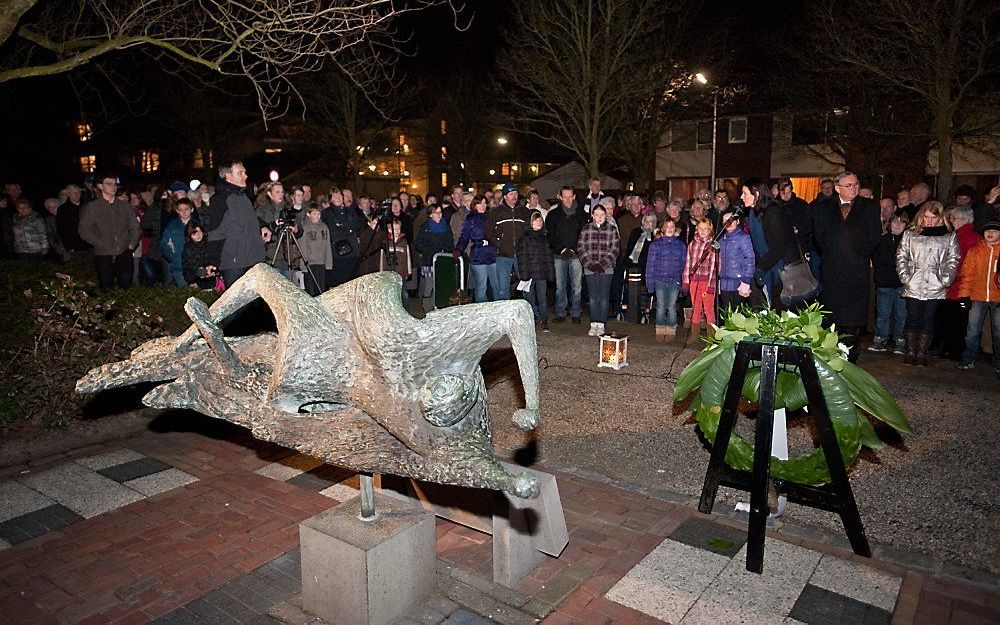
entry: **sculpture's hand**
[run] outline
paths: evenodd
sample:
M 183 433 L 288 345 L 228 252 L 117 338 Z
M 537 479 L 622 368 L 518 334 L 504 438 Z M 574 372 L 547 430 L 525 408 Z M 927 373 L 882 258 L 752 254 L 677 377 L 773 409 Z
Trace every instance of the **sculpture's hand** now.
M 513 417 L 513 421 L 521 430 L 528 431 L 535 429 L 538 425 L 540 420 L 539 411 L 536 409 L 523 408 L 516 411 Z

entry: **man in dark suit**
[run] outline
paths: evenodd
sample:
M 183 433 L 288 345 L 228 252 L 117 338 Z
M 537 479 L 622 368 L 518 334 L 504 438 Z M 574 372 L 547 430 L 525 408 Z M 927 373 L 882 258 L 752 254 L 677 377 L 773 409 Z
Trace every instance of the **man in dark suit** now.
M 849 360 L 855 363 L 860 353 L 859 339 L 867 324 L 870 301 L 870 259 L 880 240 L 881 228 L 879 205 L 872 199 L 859 196 L 859 179 L 853 172 L 843 172 L 835 178 L 835 193 L 825 201 L 818 202 L 812 212 L 814 237 L 822 258 L 821 284 L 822 288 L 821 303 L 831 314 L 826 321 L 836 324 L 839 333 L 849 335 L 845 341 L 850 349 Z

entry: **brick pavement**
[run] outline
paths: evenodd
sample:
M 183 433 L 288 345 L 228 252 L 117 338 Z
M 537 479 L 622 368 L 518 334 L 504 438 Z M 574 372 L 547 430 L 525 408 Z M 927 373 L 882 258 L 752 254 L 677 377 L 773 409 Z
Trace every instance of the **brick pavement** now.
M 302 618 L 295 579 L 288 571 L 297 547 L 299 522 L 333 504 L 330 497 L 321 493 L 323 472 L 311 471 L 308 478 L 270 477 L 256 473 L 290 452 L 252 439 L 243 429 L 210 423 L 205 430 L 150 433 L 105 447 L 92 448 L 0 471 L 0 480 L 56 466 L 78 457 L 126 448 L 199 478 L 194 482 L 89 518 L 77 520 L 0 551 L 0 623 L 86 623 L 197 622 L 197 613 L 229 614 L 230 622 L 247 622 L 235 613 L 256 615 L 262 623 Z M 681 540 L 690 533 L 692 519 L 745 532 L 745 525 L 733 519 L 699 514 L 690 506 L 543 466 L 557 477 L 571 539 L 560 558 L 548 558 L 512 590 L 489 582 L 492 570 L 490 537 L 443 520 L 437 521 L 438 595 L 403 622 L 483 622 L 481 617 L 504 623 L 646 623 L 663 622 L 608 598 L 608 592 L 669 537 Z M 769 538 L 886 572 L 902 579 L 892 616 L 892 623 L 1000 623 L 1000 593 L 995 579 L 985 585 L 965 582 L 898 563 L 860 558 L 838 545 L 783 531 L 769 531 Z M 823 600 L 829 593 L 815 586 L 808 593 L 813 600 Z M 282 590 L 261 600 L 261 583 Z M 842 615 L 859 606 L 841 601 Z

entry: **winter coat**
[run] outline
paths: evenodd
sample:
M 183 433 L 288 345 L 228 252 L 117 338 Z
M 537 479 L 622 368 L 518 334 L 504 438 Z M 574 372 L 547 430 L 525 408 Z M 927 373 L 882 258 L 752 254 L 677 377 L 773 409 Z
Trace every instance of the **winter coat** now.
M 584 269 L 585 275 L 600 273 L 608 274 L 614 272 L 616 262 L 619 249 L 619 238 L 617 229 L 610 221 L 606 221 L 600 226 L 592 222 L 587 224 L 581 231 L 579 240 L 576 247 L 577 254 Z
M 882 235 L 872 261 L 875 286 L 879 288 L 897 288 L 903 286 L 896 271 L 896 256 L 903 234 L 895 235 L 890 232 Z
M 686 262 L 687 245 L 679 237 L 661 236 L 650 243 L 645 273 L 647 291 L 654 292 L 656 283 L 681 284 L 683 274 Z
M 452 253 L 455 247 L 455 242 L 449 225 L 442 220 L 439 225 L 444 227 L 435 229 L 435 223 L 430 218 L 417 236 L 415 247 L 420 256 L 420 263 L 422 267 L 429 267 L 433 265 L 433 256 L 440 252 Z
M 822 258 L 821 283 L 822 289 L 821 304 L 832 313 L 827 319 L 841 327 L 860 327 L 867 325 L 871 285 L 871 257 L 878 245 L 882 234 L 879 204 L 873 200 L 859 196 L 854 199 L 846 221 L 842 216 L 839 197 L 836 193 L 825 201 L 817 203 L 813 208 L 813 235 Z
M 261 228 L 265 225 L 258 219 L 250 199 L 243 193 L 231 193 L 226 201 L 226 209 L 221 222 L 216 228 L 206 234 L 206 241 L 223 241 L 218 269 L 236 269 L 250 267 L 266 260 L 265 247 L 261 235 Z
M 958 297 L 968 297 L 975 301 L 983 302 L 1000 303 L 1000 285 L 997 281 L 997 266 L 1000 261 L 1000 245 L 990 246 L 983 240 L 976 247 L 969 251 L 962 263 L 958 281 Z
M 485 236 L 496 249 L 497 256 L 509 258 L 514 258 L 516 254 L 516 246 L 519 239 L 530 227 L 530 216 L 526 208 L 520 202 L 512 208 L 504 200 L 498 206 L 488 211 L 484 228 Z
M 758 254 L 755 265 L 758 270 L 767 271 L 780 268 L 789 263 L 794 262 L 800 259 L 795 232 L 784 208 L 776 204 L 771 204 L 760 213 L 760 225 L 766 250 L 762 254 Z
M 957 275 L 961 275 L 961 268 L 967 253 L 977 246 L 981 240 L 979 235 L 974 228 L 972 224 L 966 224 L 954 231 L 956 235 L 959 248 L 960 258 Z M 957 300 L 959 297 L 959 282 L 957 278 L 949 287 L 947 293 L 947 299 Z
M 727 232 L 719 239 L 719 290 L 725 292 L 734 292 L 738 290 L 741 283 L 751 284 L 755 270 L 755 257 L 750 236 L 738 227 L 734 232 Z
M 454 213 L 448 221 L 453 232 L 453 235 L 456 240 L 460 240 L 464 225 L 464 224 L 468 217 L 473 211 L 463 205 L 462 207 L 457 207 Z M 463 253 L 467 250 L 460 248 Z
M 33 212 L 29 212 L 27 216 L 23 217 L 16 213 L 12 216 L 13 246 L 15 253 L 22 254 L 46 254 L 49 248 L 49 244 L 47 236 L 45 223 L 40 216 Z
M 496 249 L 485 236 L 486 213 L 474 212 L 465 217 L 457 244 L 455 249 L 464 252 L 469 245 L 471 265 L 490 265 L 496 262 Z
M 712 239 L 695 237 L 687 248 L 686 253 L 686 263 L 682 278 L 682 286 L 686 288 L 694 281 L 707 283 L 710 292 L 714 292 L 718 273 L 717 268 L 718 257 L 716 252 L 712 247 Z
M 315 223 L 307 221 L 299 226 L 298 244 L 302 254 L 302 261 L 307 265 L 320 265 L 328 269 L 333 269 L 333 254 L 329 239 L 329 229 L 322 221 Z
M 363 228 L 367 227 L 359 210 L 346 206 L 330 206 L 322 211 L 321 218 L 328 228 L 334 261 L 346 259 L 357 259 L 360 254 L 359 236 Z
M 630 256 L 643 233 L 642 228 L 634 228 L 631 233 L 624 249 L 620 250 L 620 255 L 625 257 L 627 269 L 632 273 L 638 273 L 640 276 L 640 280 L 644 280 L 648 258 L 649 251 L 653 241 L 651 237 L 643 240 L 643 244 L 637 259 L 634 263 L 630 258 Z
M 82 211 L 81 204 L 74 204 L 68 200 L 58 207 L 56 219 L 56 225 L 59 233 L 59 237 L 69 250 L 84 250 L 88 248 L 88 244 L 80 237 L 78 229 Z
M 565 249 L 576 253 L 581 231 L 590 220 L 588 215 L 574 203 L 573 213 L 569 214 L 560 202 L 550 210 L 545 221 L 545 229 L 548 234 L 550 248 L 553 254 L 557 256 Z
M 904 286 L 901 295 L 906 298 L 921 300 L 945 299 L 947 288 L 956 278 L 959 261 L 959 252 L 957 238 L 954 232 L 948 232 L 944 226 L 925 228 L 918 233 L 911 229 L 904 232 L 896 257 L 896 268 L 900 279 Z
M 789 201 L 782 204 L 788 218 L 796 234 L 797 240 L 804 254 L 814 250 L 813 227 L 809 205 L 803 200 L 793 193 Z
M 627 245 L 635 229 L 641 229 L 642 215 L 637 216 L 633 216 L 630 211 L 626 211 L 616 219 L 618 225 L 620 237 L 620 254 L 624 254 L 627 257 L 633 249 Z
M 198 270 L 212 264 L 208 246 L 204 240 L 200 242 L 186 241 L 182 254 L 182 271 L 184 279 L 187 284 L 196 284 L 203 289 L 210 289 L 215 285 L 216 277 L 199 277 Z
M 395 271 L 400 275 L 404 282 L 410 277 L 413 272 L 412 261 L 410 257 L 409 245 L 404 236 L 395 241 L 386 242 L 381 248 L 379 256 L 379 271 Z
M 116 200 L 110 203 L 101 198 L 92 201 L 85 206 L 82 213 L 79 228 L 79 234 L 86 242 L 93 246 L 95 255 L 104 256 L 115 256 L 135 249 L 139 242 L 140 234 L 139 224 L 132 208 L 127 202 Z
M 385 231 L 382 227 L 373 228 L 367 227 L 362 230 L 359 239 L 360 259 L 359 259 L 357 275 L 365 275 L 379 271 L 380 257 L 382 253 L 383 244 L 386 236 Z
M 185 243 L 185 230 L 186 224 L 182 222 L 180 218 L 174 218 L 167 226 L 160 238 L 160 250 L 163 259 L 169 263 L 171 272 L 178 272 L 182 271 L 182 256 Z
M 516 254 L 518 274 L 522 280 L 532 279 L 555 282 L 555 273 L 553 256 L 550 249 L 547 234 L 543 229 L 538 231 L 530 230 L 523 235 L 518 242 Z
M 70 260 L 71 256 L 59 234 L 57 216 L 49 213 L 44 218 L 46 233 L 50 248 L 58 259 L 63 262 Z
M 240 206 L 249 205 L 252 211 L 253 206 L 246 194 L 246 188 L 237 186 L 222 179 L 216 183 L 216 192 L 211 196 L 208 209 L 200 212 L 199 219 L 206 235 L 205 240 L 208 246 L 210 257 L 214 264 L 221 267 L 221 258 L 224 244 L 222 239 L 212 240 L 208 235 L 214 230 L 220 227 L 226 214 L 232 206 Z

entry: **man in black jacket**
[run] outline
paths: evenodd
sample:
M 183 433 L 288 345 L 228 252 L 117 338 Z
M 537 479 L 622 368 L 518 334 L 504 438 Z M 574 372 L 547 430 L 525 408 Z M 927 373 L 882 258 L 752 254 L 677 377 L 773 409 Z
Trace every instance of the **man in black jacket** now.
M 834 179 L 836 192 L 827 201 L 818 203 L 813 209 L 813 233 L 822 258 L 821 284 L 822 288 L 821 303 L 831 314 L 826 321 L 836 324 L 839 333 L 851 335 L 845 342 L 850 349 L 849 360 L 855 363 L 860 353 L 859 339 L 867 324 L 870 301 L 871 257 L 878 245 L 881 234 L 880 207 L 874 200 L 858 196 L 859 180 L 853 172 L 843 172 Z
M 517 185 L 511 181 L 502 186 L 502 198 L 499 204 L 488 211 L 484 229 L 485 236 L 497 250 L 497 291 L 494 295 L 496 301 L 502 301 L 510 298 L 510 283 L 512 274 L 516 274 L 516 250 L 519 239 L 530 226 L 530 219 L 528 211 L 518 199 L 519 195 Z
M 568 310 L 574 324 L 580 324 L 582 290 L 583 268 L 576 254 L 576 250 L 582 228 L 589 220 L 588 216 L 574 199 L 573 188 L 564 185 L 560 193 L 560 202 L 549 211 L 545 222 L 549 243 L 553 254 L 556 278 L 556 288 L 555 301 L 556 311 L 555 322 L 564 322 Z
M 809 205 L 795 194 L 792 181 L 788 178 L 782 178 L 778 180 L 779 192 L 778 202 L 782 205 L 790 222 L 796 233 L 796 239 L 803 255 L 808 259 L 811 270 L 814 276 L 818 276 L 819 268 L 819 259 L 815 252 L 815 247 L 813 236 L 811 210 Z
M 219 173 L 221 180 L 210 202 L 208 211 L 209 221 L 206 241 L 222 243 L 218 253 L 218 266 L 228 288 L 253 266 L 266 260 L 265 245 L 270 242 L 271 230 L 257 216 L 249 197 L 246 193 L 247 174 L 242 162 L 231 162 L 220 167 Z M 209 247 L 210 254 L 214 251 Z
M 333 257 L 333 269 L 328 271 L 326 284 L 327 288 L 338 286 L 356 277 L 361 253 L 359 238 L 365 223 L 359 210 L 345 204 L 342 192 L 338 189 L 332 189 L 330 195 L 331 205 L 324 210 L 321 215 L 322 221 L 328 226 Z

